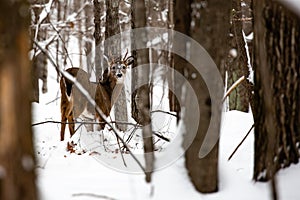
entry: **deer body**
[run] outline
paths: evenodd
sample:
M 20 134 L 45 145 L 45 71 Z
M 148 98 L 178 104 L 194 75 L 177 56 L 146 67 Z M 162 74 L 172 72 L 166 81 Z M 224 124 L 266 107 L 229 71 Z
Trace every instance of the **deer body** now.
M 96 105 L 100 108 L 104 115 L 109 116 L 112 107 L 120 93 L 123 86 L 127 67 L 133 63 L 133 57 L 131 56 L 126 59 L 126 55 L 122 61 L 120 58 L 111 62 L 109 68 L 105 70 L 102 79 L 96 84 L 90 82 L 88 74 L 84 70 L 77 68 L 71 68 L 67 69 L 67 72 L 74 76 L 81 85 L 89 92 L 90 96 L 95 98 Z M 62 123 L 61 128 L 61 141 L 63 141 L 64 137 L 66 122 L 69 121 L 69 130 L 71 138 L 75 132 L 75 128 L 74 119 L 78 117 L 86 110 L 94 115 L 98 120 L 100 124 L 100 129 L 104 129 L 105 125 L 105 120 L 96 112 L 94 107 L 90 104 L 84 95 L 75 87 L 73 87 L 73 83 L 67 79 L 63 77 L 60 82 L 61 94 L 61 119 Z
M 85 96 L 75 87 L 71 81 L 63 77 L 60 81 L 61 97 L 61 123 L 62 121 L 61 130 L 61 141 L 63 141 L 65 132 L 66 122 L 68 121 L 69 132 L 71 136 L 75 133 L 75 128 L 74 119 L 79 117 L 85 110 L 89 113 L 94 114 L 94 107 L 90 104 L 88 102 Z M 88 90 L 90 96 L 94 97 L 95 92 L 96 88 L 96 84 L 89 81 L 89 77 L 87 73 L 83 70 L 79 68 L 70 68 L 65 70 L 74 77 L 76 77 L 76 79 L 84 88 Z

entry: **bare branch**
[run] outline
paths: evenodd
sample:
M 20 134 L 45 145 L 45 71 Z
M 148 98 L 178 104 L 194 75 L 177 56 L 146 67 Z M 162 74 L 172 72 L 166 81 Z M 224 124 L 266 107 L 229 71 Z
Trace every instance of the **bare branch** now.
M 231 92 L 244 80 L 245 80 L 245 76 L 243 76 L 239 78 L 228 90 L 223 98 L 222 102 L 224 102 Z
M 151 114 L 154 113 L 159 113 L 157 112 L 167 114 L 172 116 L 177 117 L 177 115 L 173 113 L 167 111 L 159 110 L 155 110 L 150 112 Z
M 158 133 L 160 132 L 157 132 L 153 131 L 153 134 L 159 138 L 165 141 L 170 142 L 170 139 L 165 137 L 161 134 Z
M 65 42 L 60 34 L 60 31 L 58 30 L 57 29 L 50 21 L 50 24 L 53 29 L 57 34 L 58 36 L 61 40 L 63 44 L 63 47 L 69 60 L 72 67 L 73 67 L 73 64 L 68 52 L 68 50 L 67 50 Z
M 63 122 L 51 120 L 47 120 L 47 121 L 40 122 L 32 124 L 31 126 L 36 126 L 45 124 L 49 123 L 60 124 L 88 124 L 86 125 L 95 124 L 104 124 L 107 122 L 89 122 L 83 121 L 67 122 Z M 138 125 L 133 123 L 127 122 L 115 121 L 111 121 L 108 123 L 119 124 L 124 124 L 134 126 Z
M 253 124 L 245 136 L 239 144 L 235 149 L 231 155 L 229 156 L 228 161 L 230 161 L 230 160 L 236 152 L 238 149 L 243 143 L 250 133 L 253 128 L 254 128 L 254 124 Z
M 99 195 L 91 193 L 79 193 L 71 195 L 74 197 L 80 197 L 85 196 L 97 198 L 108 200 L 117 200 L 117 199 L 104 195 Z

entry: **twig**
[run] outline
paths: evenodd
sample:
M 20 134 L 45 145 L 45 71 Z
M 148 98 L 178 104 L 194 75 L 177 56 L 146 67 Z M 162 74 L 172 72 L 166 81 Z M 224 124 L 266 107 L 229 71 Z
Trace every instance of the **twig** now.
M 60 31 L 58 30 L 57 29 L 52 23 L 51 21 L 49 22 L 53 29 L 57 34 L 58 36 L 61 40 L 63 44 L 63 47 L 65 51 L 66 55 L 68 58 L 72 67 L 73 67 L 73 64 L 68 52 L 68 50 L 67 50 L 65 42 L 60 34 Z M 58 66 L 56 65 L 54 65 L 57 70 L 58 68 Z
M 170 139 L 165 137 L 164 136 L 153 131 L 153 134 L 159 138 L 165 141 L 170 142 Z
M 137 123 L 133 128 L 132 132 L 130 134 L 126 140 L 126 143 L 129 143 L 131 139 L 132 139 L 134 134 L 139 127 L 139 126 Z M 124 147 L 123 146 L 123 148 L 124 148 Z
M 31 126 L 35 126 L 42 125 L 47 123 L 62 124 L 89 124 L 87 125 L 93 124 L 97 124 L 95 125 L 102 124 L 106 124 L 106 122 L 90 122 L 82 121 L 68 122 L 64 122 L 51 120 L 47 120 L 47 121 L 40 122 L 32 124 Z M 127 122 L 115 121 L 110 121 L 110 123 L 119 124 L 124 124 L 134 126 L 136 126 L 136 124 L 131 123 Z
M 143 171 L 145 175 L 146 174 L 147 174 L 145 169 L 137 158 L 132 152 L 121 136 L 120 136 L 115 128 L 108 122 L 107 117 L 98 106 L 95 101 L 90 95 L 88 91 L 71 75 L 67 72 L 63 70 L 57 65 L 49 54 L 34 40 L 33 41 L 38 48 L 47 56 L 54 67 L 58 70 L 61 75 L 73 83 L 76 88 L 80 91 L 91 105 L 94 106 L 96 111 L 99 116 L 101 116 L 104 121 L 111 129 L 120 140 L 123 144 L 126 149 L 127 149 L 129 153 Z
M 228 161 L 230 161 L 230 160 L 236 152 L 238 149 L 242 144 L 250 133 L 253 128 L 254 128 L 254 124 L 253 124 L 243 139 L 235 149 L 231 155 L 229 156 Z
M 231 92 L 244 80 L 245 80 L 245 76 L 243 76 L 239 78 L 228 90 L 222 100 L 222 102 L 224 102 Z
M 159 113 L 157 112 L 166 114 L 177 117 L 177 115 L 173 113 L 167 111 L 159 110 L 155 110 L 150 112 L 151 114 L 154 113 Z
M 59 97 L 61 96 L 57 97 L 53 100 L 51 100 L 51 101 L 46 103 L 45 105 L 48 105 L 56 101 L 62 97 Z
M 127 166 L 127 165 L 124 158 L 120 144 L 119 139 L 116 135 L 117 139 L 118 147 L 120 152 L 123 163 L 126 168 Z
M 109 200 L 117 200 L 117 199 L 104 195 L 100 195 L 89 193 L 76 193 L 78 194 L 74 194 L 71 196 L 76 197 L 88 196 L 90 197 L 99 198 Z

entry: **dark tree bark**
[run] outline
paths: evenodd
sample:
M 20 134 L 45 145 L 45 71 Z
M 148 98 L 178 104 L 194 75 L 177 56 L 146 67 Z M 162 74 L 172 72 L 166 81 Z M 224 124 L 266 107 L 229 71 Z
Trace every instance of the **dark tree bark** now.
M 106 0 L 106 17 L 105 36 L 106 40 L 110 37 L 112 36 L 120 33 L 119 11 L 119 0 Z M 115 115 L 116 121 L 126 122 L 128 120 L 127 111 L 126 96 L 124 88 L 124 86 L 114 106 L 115 110 Z M 106 55 L 110 56 L 110 54 L 113 56 L 122 56 L 121 46 L 121 42 L 120 38 L 115 40 L 110 40 L 110 42 L 106 42 L 105 45 L 105 51 L 104 49 Z M 126 124 L 116 124 L 117 128 L 123 131 L 124 131 L 128 128 Z
M 166 11 L 170 12 L 169 0 L 163 0 L 165 1 L 157 0 L 148 0 L 150 1 L 145 1 L 146 5 L 147 20 L 146 21 L 147 26 L 154 27 L 165 28 L 169 28 L 168 16 Z M 171 51 L 159 50 L 160 49 L 152 48 L 151 47 L 150 60 L 151 63 L 156 63 L 160 65 L 170 66 L 170 59 Z M 171 85 L 168 83 L 169 73 L 168 69 L 165 69 L 160 67 L 156 67 L 153 65 L 151 65 L 151 74 L 150 76 L 151 82 L 155 79 L 160 79 L 165 88 Z M 155 47 L 162 48 L 167 47 L 168 50 L 172 47 L 171 42 L 171 35 L 169 35 L 167 40 L 163 40 L 159 43 L 152 46 Z M 164 91 L 160 98 L 163 98 L 168 95 Z M 150 96 L 153 96 L 153 91 L 151 90 Z M 154 32 L 153 35 L 149 35 L 149 37 L 153 37 L 155 34 Z
M 229 54 L 226 65 L 227 65 L 228 79 L 228 88 L 237 81 L 240 77 L 244 76 L 245 80 L 235 89 L 231 93 L 229 96 L 229 110 L 238 110 L 248 112 L 250 100 L 252 95 L 252 88 L 251 84 L 247 78 L 249 77 L 249 70 L 247 54 L 245 46 L 245 42 L 244 37 L 242 32 L 243 28 L 244 21 L 247 20 L 243 15 L 241 4 L 241 0 L 233 0 L 232 5 L 233 11 L 232 9 L 231 24 L 231 33 L 232 35 L 230 43 L 231 47 L 230 48 L 231 50 L 235 49 L 238 55 L 231 55 L 235 52 Z
M 139 124 L 143 125 L 142 131 L 143 137 L 144 146 L 144 150 L 146 177 L 145 177 L 147 182 L 151 182 L 151 178 L 154 167 L 154 147 L 153 142 L 151 122 L 150 111 L 150 84 L 143 85 L 135 90 L 135 86 L 140 85 L 141 81 L 145 82 L 149 82 L 150 69 L 146 67 L 143 68 L 143 70 L 139 70 L 138 65 L 149 64 L 149 49 L 143 49 L 141 50 L 133 51 L 133 55 L 135 56 L 135 62 L 133 66 L 134 69 L 132 75 L 132 116 Z M 132 6 L 132 27 L 135 28 L 146 27 L 146 14 L 145 1 L 134 0 Z M 141 41 L 145 43 L 147 42 L 147 37 L 146 32 Z
M 82 20 L 78 20 L 76 24 L 74 24 L 74 28 L 78 30 L 77 35 L 78 43 L 79 59 L 79 65 L 82 69 L 83 66 L 82 64 L 83 64 L 82 60 L 83 54 L 83 37 L 82 26 L 83 28 Z M 74 1 L 73 4 L 73 12 L 79 12 L 78 11 L 82 6 L 82 1 Z M 82 12 L 78 13 L 78 17 L 81 18 L 82 18 Z
M 255 108 L 254 112 L 255 130 L 255 154 L 254 179 L 260 181 L 266 181 L 273 178 L 277 170 L 283 167 L 287 167 L 292 163 L 298 163 L 299 159 L 300 123 L 300 117 L 299 113 L 300 105 L 300 80 L 298 76 L 300 72 L 300 61 L 299 57 L 300 41 L 300 27 L 299 18 L 288 10 L 275 1 L 260 1 L 256 0 L 254 3 L 254 34 L 255 38 L 254 49 L 255 85 Z
M 188 36 L 190 36 L 191 13 L 191 0 L 183 1 L 178 0 L 174 0 L 174 30 L 182 33 Z M 171 104 L 170 109 L 171 111 L 175 111 L 177 113 L 177 117 L 178 121 L 180 119 L 180 115 L 181 109 L 179 103 L 180 102 L 176 99 L 181 98 L 181 91 L 182 85 L 183 83 L 178 80 L 174 83 L 174 90 L 177 95 L 179 95 L 177 97 L 172 93 L 170 91 L 169 96 Z M 188 62 L 182 58 L 175 54 L 174 56 L 173 54 L 174 68 L 175 70 L 182 74 L 184 74 L 184 69 L 188 67 Z M 181 49 L 185 51 L 186 53 L 186 44 L 180 43 L 175 43 L 174 46 L 175 49 Z
M 203 158 L 199 158 L 199 151 L 207 132 L 208 126 L 210 122 L 212 109 L 210 96 L 205 83 L 198 72 L 194 69 L 188 68 L 185 74 L 193 88 L 197 93 L 198 103 L 201 114 L 198 131 L 192 143 L 185 152 L 186 166 L 192 181 L 197 190 L 204 193 L 216 192 L 218 189 L 218 141 L 214 146 L 212 150 Z M 192 13 L 197 13 L 198 11 L 200 15 L 194 16 L 190 35 L 206 49 L 216 64 L 220 71 L 222 72 L 224 60 L 227 56 L 229 27 L 229 18 L 231 6 L 231 1 L 213 0 L 209 0 L 204 2 L 202 1 L 194 1 L 193 4 L 194 4 Z M 214 124 L 211 130 L 219 136 L 220 126 L 220 122 Z M 194 123 L 193 119 L 189 119 L 187 123 Z M 217 112 L 221 114 L 221 106 Z M 191 54 L 197 54 L 197 52 L 191 52 Z M 188 134 L 184 139 L 188 139 Z M 188 128 L 189 124 L 185 124 Z M 200 16 L 200 19 L 196 17 Z
M 32 83 L 33 87 L 32 94 L 32 98 L 31 100 L 35 102 L 39 102 L 39 80 L 40 78 L 43 82 L 42 89 L 43 94 L 47 92 L 47 77 L 48 73 L 47 64 L 47 60 L 46 56 L 42 53 L 33 52 L 36 54 L 33 56 L 32 63 Z M 38 0 L 31 2 L 33 6 L 32 10 L 33 14 L 32 19 L 33 17 L 33 27 L 30 32 L 31 32 L 31 38 L 34 39 L 36 38 L 39 42 L 40 41 L 46 40 L 47 34 L 47 28 L 40 25 L 38 25 L 39 16 L 42 11 L 44 7 L 42 5 L 49 2 L 47 2 Z M 48 17 L 49 16 L 47 16 L 42 23 L 47 22 L 49 22 Z M 38 32 L 36 32 L 37 30 L 38 28 Z M 40 6 L 35 6 L 38 5 Z
M 175 91 L 175 86 L 174 73 L 170 73 L 169 71 L 168 82 L 169 92 L 168 94 L 170 111 L 176 112 L 177 118 L 177 123 L 179 122 L 179 118 L 180 108 L 179 103 L 177 98 L 181 98 L 179 97 L 176 98 L 176 97 L 174 93 Z M 175 21 L 174 23 L 175 18 L 174 14 L 175 6 L 175 1 L 173 0 L 169 0 L 168 5 L 168 26 L 167 28 L 174 30 L 175 26 Z M 174 56 L 171 52 L 173 45 L 173 36 L 171 35 L 170 34 L 168 40 L 169 44 L 168 45 L 170 49 L 169 52 L 168 58 L 169 66 L 175 70 L 175 64 Z
M 31 117 L 31 105 L 30 100 L 31 82 L 30 75 L 31 67 L 28 59 L 29 41 L 28 29 L 29 27 L 29 18 L 28 5 L 26 1 L 17 1 L 13 2 L 7 1 L 0 1 L 0 31 L 1 35 L 0 40 L 0 127 L 0 199 L 11 200 L 17 200 L 21 199 L 28 200 L 33 200 L 37 199 L 37 194 L 35 182 L 35 163 L 32 140 Z
M 84 23 L 85 24 L 85 28 L 84 33 L 85 31 L 84 40 L 84 46 L 86 58 L 86 64 L 88 74 L 91 74 L 92 72 L 92 63 L 94 60 L 91 53 L 94 48 L 93 44 L 94 40 L 93 37 L 93 33 L 90 31 L 92 26 L 95 26 L 92 20 L 93 18 L 91 17 L 90 17 L 93 13 L 94 6 L 92 5 L 94 4 L 89 4 L 85 6 L 84 11 L 84 15 L 87 16 Z M 96 19 L 96 17 L 94 13 L 94 19 Z M 95 45 L 96 47 L 96 43 L 100 43 L 95 41 Z M 97 39 L 94 36 L 95 40 Z M 98 76 L 97 76 L 95 77 L 100 77 Z M 98 21 L 97 23 L 99 23 Z M 94 58 L 96 58 L 95 56 Z M 96 63 L 95 64 L 96 66 Z
M 102 22 L 101 17 L 105 7 L 103 1 L 94 0 L 94 19 L 95 29 L 94 33 L 95 43 L 95 70 L 96 76 L 97 78 L 101 77 L 102 73 L 103 72 L 105 67 L 104 65 L 103 58 L 102 43 L 104 39 L 104 36 L 101 30 L 101 28 L 104 24 Z

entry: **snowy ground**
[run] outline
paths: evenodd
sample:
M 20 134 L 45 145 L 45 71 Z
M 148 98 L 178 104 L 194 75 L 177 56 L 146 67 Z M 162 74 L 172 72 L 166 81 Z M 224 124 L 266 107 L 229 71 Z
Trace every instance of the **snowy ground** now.
M 251 179 L 253 166 L 253 131 L 249 136 L 245 142 L 230 161 L 226 161 L 232 152 L 250 128 L 253 122 L 251 114 L 243 113 L 235 111 L 225 113 L 220 142 L 219 175 L 219 192 L 214 194 L 204 195 L 196 192 L 189 180 L 187 173 L 184 167 L 184 158 L 182 157 L 169 166 L 154 173 L 153 182 L 147 185 L 144 180 L 144 175 L 138 174 L 123 173 L 108 167 L 97 160 L 89 152 L 82 155 L 71 154 L 65 150 L 66 142 L 59 142 L 60 125 L 52 123 L 34 126 L 34 139 L 38 163 L 37 172 L 38 178 L 37 182 L 40 194 L 42 200 L 52 200 L 103 199 L 134 200 L 155 199 L 159 200 L 172 199 L 176 199 L 180 200 L 185 199 L 191 200 L 195 199 L 216 200 L 251 200 L 255 199 L 266 200 L 270 200 L 270 187 L 269 183 L 256 183 Z M 59 121 L 60 117 L 59 104 L 59 100 L 46 104 L 57 97 L 58 85 L 52 80 L 49 94 L 42 95 L 40 104 L 33 103 L 33 123 L 49 120 Z M 285 200 L 296 200 L 300 199 L 299 181 L 300 175 L 300 165 L 294 165 L 287 169 L 280 171 L 278 175 L 279 198 Z M 121 160 L 119 153 L 112 153 L 111 160 Z

